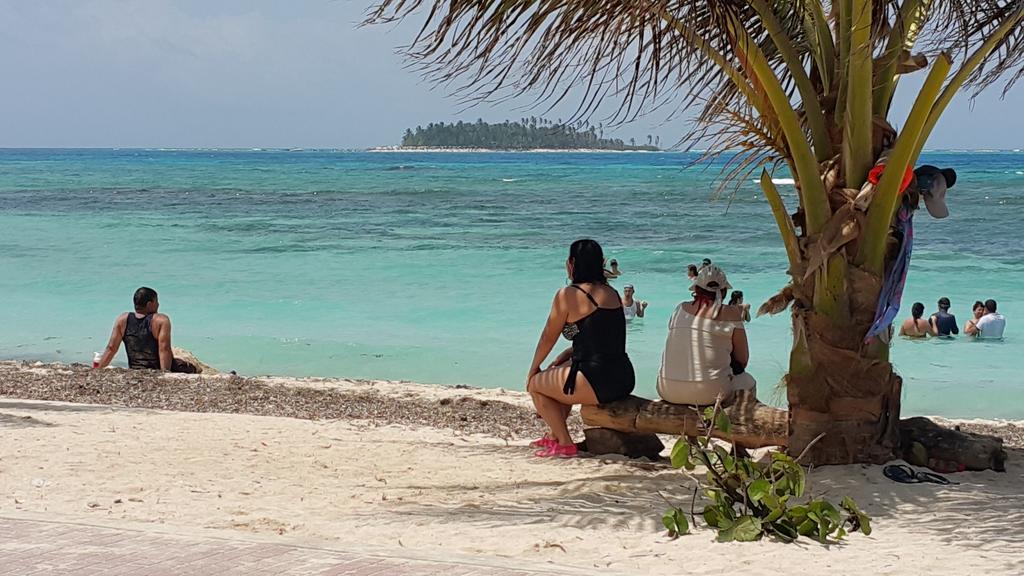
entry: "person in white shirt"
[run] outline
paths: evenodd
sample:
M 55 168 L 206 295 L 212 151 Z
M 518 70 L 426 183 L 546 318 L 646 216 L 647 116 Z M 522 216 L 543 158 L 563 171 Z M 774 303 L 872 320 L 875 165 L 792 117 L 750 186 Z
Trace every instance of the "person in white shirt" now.
M 692 288 L 693 300 L 680 303 L 670 319 L 669 329 L 657 382 L 657 390 L 660 397 L 669 403 L 695 405 L 713 405 L 718 397 L 728 402 L 736 391 L 745 390 L 755 393 L 756 381 L 746 370 L 749 359 L 749 350 L 741 307 L 724 304 L 725 293 L 731 288 L 724 272 L 717 266 L 709 265 L 700 269 Z
M 623 297 L 622 306 L 624 315 L 627 322 L 629 322 L 635 318 L 643 318 L 648 304 L 646 301 L 633 299 L 635 291 L 633 284 L 626 284 L 623 289 Z
M 986 312 L 977 322 L 972 325 L 968 325 L 966 332 L 970 335 L 975 336 L 980 339 L 1002 339 L 1006 322 L 1004 316 L 997 312 L 997 301 L 990 299 L 985 302 L 985 308 Z

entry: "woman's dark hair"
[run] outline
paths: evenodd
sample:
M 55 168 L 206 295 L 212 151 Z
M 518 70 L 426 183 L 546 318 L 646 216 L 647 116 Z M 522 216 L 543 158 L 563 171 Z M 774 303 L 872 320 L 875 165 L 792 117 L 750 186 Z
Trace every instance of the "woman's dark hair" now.
M 923 315 L 925 308 L 923 303 L 917 302 L 912 305 L 911 313 L 914 320 L 919 320 Z
M 586 283 L 607 284 L 604 274 L 604 258 L 602 248 L 594 239 L 580 239 L 570 245 L 569 258 L 573 265 L 571 282 L 575 284 Z
M 690 274 L 694 276 L 696 276 L 698 271 L 696 266 L 697 265 L 692 264 L 688 265 L 687 270 L 688 274 Z
M 743 292 L 739 290 L 734 290 L 731 294 L 730 298 L 729 305 L 736 305 L 743 297 Z
M 979 308 L 985 308 L 985 304 L 983 302 L 979 301 L 975 301 L 975 302 L 972 307 L 972 311 L 975 310 Z

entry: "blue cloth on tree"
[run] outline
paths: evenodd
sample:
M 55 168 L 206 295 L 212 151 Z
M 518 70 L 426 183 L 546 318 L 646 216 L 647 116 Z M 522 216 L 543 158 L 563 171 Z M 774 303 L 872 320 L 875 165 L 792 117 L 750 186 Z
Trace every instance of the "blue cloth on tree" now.
M 897 257 L 885 278 L 876 310 L 875 319 L 865 338 L 866 341 L 884 332 L 888 331 L 898 314 L 911 258 L 913 239 L 913 210 L 904 205 L 900 210 L 897 216 L 896 229 L 900 232 L 901 240 Z

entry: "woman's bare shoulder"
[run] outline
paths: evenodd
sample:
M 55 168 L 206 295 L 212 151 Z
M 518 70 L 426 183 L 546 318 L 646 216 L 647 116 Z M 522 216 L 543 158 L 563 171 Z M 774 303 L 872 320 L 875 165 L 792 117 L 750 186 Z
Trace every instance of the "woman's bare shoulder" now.
M 594 297 L 602 307 L 615 307 L 621 304 L 621 296 L 615 288 L 608 284 L 594 284 L 591 288 L 591 292 Z
M 563 304 L 574 301 L 575 295 L 581 292 L 572 285 L 568 285 L 561 288 L 555 293 L 555 301 Z

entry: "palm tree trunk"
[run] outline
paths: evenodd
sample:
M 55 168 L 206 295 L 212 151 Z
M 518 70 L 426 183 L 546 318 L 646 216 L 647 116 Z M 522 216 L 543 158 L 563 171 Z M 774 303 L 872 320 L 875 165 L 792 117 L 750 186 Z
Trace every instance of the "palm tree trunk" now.
M 836 276 L 826 271 L 794 287 L 792 315 L 794 343 L 787 380 L 787 394 L 790 407 L 789 450 L 790 454 L 801 454 L 819 435 L 823 435 L 808 451 L 805 460 L 816 465 L 843 464 L 858 462 L 882 463 L 900 456 L 899 418 L 902 381 L 894 372 L 888 360 L 888 345 L 877 339 L 865 345 L 865 336 L 873 322 L 881 285 L 877 277 L 845 261 L 845 250 L 841 248 L 836 257 L 841 265 L 840 276 L 824 281 L 827 276 Z M 832 299 L 835 310 L 823 314 L 821 302 L 838 288 L 845 297 Z M 835 266 L 831 260 L 825 267 Z

